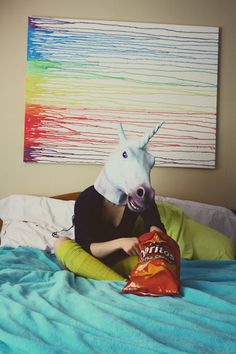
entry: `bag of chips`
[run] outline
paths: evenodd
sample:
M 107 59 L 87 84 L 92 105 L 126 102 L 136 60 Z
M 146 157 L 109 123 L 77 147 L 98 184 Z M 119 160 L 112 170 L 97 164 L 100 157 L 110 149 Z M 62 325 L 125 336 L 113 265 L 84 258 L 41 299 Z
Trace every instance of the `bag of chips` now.
M 178 244 L 169 236 L 163 232 L 153 231 L 144 234 L 139 237 L 139 241 L 141 248 L 139 259 L 137 264 L 131 272 L 129 276 L 129 280 L 120 293 L 131 293 L 139 295 L 161 296 L 168 295 L 181 296 L 180 289 L 180 252 Z

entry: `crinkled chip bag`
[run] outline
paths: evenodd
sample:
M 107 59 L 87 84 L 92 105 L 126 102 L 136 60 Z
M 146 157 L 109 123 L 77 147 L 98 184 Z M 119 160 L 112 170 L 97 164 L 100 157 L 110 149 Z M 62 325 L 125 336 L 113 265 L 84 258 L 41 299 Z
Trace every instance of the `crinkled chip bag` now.
M 141 248 L 139 259 L 137 264 L 131 272 L 129 276 L 129 280 L 120 293 L 130 293 L 139 295 L 160 296 L 168 295 L 177 296 L 181 296 L 180 289 L 180 252 L 178 244 L 169 236 L 163 232 L 153 231 L 144 234 L 139 237 L 139 241 Z

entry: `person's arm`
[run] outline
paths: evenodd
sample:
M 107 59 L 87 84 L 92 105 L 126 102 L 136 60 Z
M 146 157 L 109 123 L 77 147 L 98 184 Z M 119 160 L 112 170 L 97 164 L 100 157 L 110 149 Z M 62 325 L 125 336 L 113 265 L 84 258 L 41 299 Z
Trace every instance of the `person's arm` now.
M 159 212 L 156 204 L 155 201 L 153 201 L 147 210 L 144 211 L 142 215 L 144 222 L 145 230 L 148 231 L 154 231 L 152 230 L 160 231 L 166 233 L 166 230 L 164 225 L 161 220 Z
M 74 215 L 75 240 L 84 250 L 91 254 L 90 247 L 91 243 L 96 241 L 97 237 L 101 234 L 101 224 L 99 214 L 100 213 L 99 200 L 97 195 L 90 186 L 89 188 L 82 192 L 79 197 L 75 202 Z
M 102 258 L 116 251 L 121 249 L 127 253 L 127 255 L 131 256 L 135 255 L 139 255 L 140 251 L 140 247 L 139 243 L 138 238 L 134 237 L 130 237 L 126 238 L 120 238 L 109 241 L 96 243 L 91 243 L 90 248 L 91 253 L 96 257 L 98 258 Z

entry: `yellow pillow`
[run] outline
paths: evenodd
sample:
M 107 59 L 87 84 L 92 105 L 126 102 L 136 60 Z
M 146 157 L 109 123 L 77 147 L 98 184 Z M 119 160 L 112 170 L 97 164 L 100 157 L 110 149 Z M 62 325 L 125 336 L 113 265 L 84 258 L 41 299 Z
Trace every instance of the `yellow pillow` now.
M 236 244 L 227 236 L 215 230 L 197 222 L 187 217 L 181 209 L 171 204 L 165 202 L 157 201 L 157 206 L 160 214 L 161 220 L 165 226 L 168 235 L 172 237 L 179 245 L 182 258 L 190 260 L 231 260 L 236 258 Z M 138 218 L 135 229 L 137 234 L 141 234 L 143 231 L 143 226 L 141 218 Z

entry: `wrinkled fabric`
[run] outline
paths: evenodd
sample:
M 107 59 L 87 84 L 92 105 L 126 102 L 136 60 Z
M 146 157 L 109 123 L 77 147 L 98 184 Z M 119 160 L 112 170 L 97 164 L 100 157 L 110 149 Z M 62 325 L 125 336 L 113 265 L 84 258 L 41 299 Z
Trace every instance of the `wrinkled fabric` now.
M 133 353 L 137 354 L 154 353 L 235 353 L 236 341 L 236 299 L 235 295 L 236 277 L 236 261 L 182 261 L 181 266 L 182 298 L 170 297 L 141 297 L 130 294 L 120 294 L 121 290 L 125 283 L 121 281 L 99 281 L 78 277 L 67 271 L 61 269 L 54 256 L 37 249 L 20 247 L 16 248 L 1 247 L 0 252 L 0 352 L 9 354 L 40 353 L 48 354 L 81 353 Z

